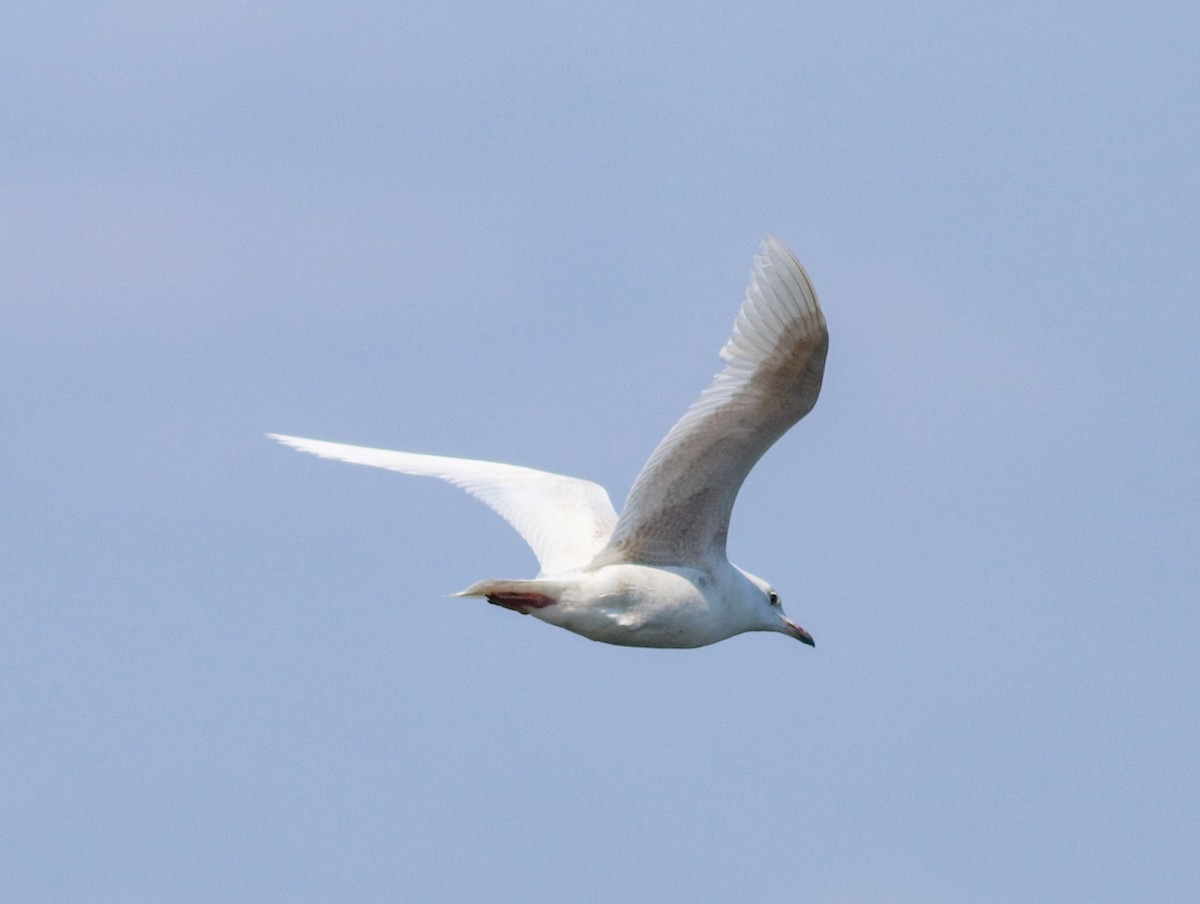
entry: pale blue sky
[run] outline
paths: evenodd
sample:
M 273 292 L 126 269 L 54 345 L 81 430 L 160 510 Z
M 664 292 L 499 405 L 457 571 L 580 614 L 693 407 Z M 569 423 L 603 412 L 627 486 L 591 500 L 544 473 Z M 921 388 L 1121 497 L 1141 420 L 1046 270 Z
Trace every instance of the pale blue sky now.
M 0 30 L 0 407 L 4 490 L 0 529 L 0 900 L 28 902 L 401 901 L 576 902 L 1194 902 L 1200 892 L 1200 488 L 1199 15 L 1193 3 L 1017 3 L 983 11 L 953 3 L 208 3 L 10 4 Z M 438 483 L 310 459 L 267 442 L 266 431 L 527 464 L 600 480 L 619 504 L 650 449 L 715 372 L 758 241 L 771 230 L 809 267 L 833 335 L 823 399 L 751 475 L 734 514 L 730 555 L 774 583 L 817 649 L 764 633 L 685 653 L 607 647 L 450 593 L 482 577 L 532 575 L 536 563 L 513 531 L 474 500 Z

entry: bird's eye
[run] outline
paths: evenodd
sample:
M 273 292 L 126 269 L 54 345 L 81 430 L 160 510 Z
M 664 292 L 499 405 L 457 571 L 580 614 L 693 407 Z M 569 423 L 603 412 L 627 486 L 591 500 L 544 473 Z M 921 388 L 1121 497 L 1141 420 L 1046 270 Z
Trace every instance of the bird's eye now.
M 779 606 L 781 602 L 778 594 L 773 591 L 770 591 L 768 597 L 770 605 L 775 606 Z

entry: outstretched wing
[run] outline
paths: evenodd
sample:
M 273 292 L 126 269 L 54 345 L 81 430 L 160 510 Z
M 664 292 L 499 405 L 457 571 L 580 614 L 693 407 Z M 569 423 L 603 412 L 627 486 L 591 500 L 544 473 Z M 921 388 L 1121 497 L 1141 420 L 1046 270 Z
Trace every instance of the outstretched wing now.
M 726 366 L 659 444 L 635 482 L 607 548 L 597 561 L 620 560 L 653 564 L 687 564 L 724 554 L 730 516 L 737 492 L 752 467 L 775 441 L 812 409 L 820 392 L 828 343 L 826 323 L 813 288 L 802 266 L 781 242 L 769 235 L 761 246 L 732 335 L 720 354 Z
M 584 566 L 604 547 L 618 519 L 605 489 L 593 482 L 514 465 L 379 449 L 272 434 L 267 435 L 283 444 L 326 458 L 373 466 L 413 475 L 437 477 L 456 485 L 490 506 L 518 531 L 536 555 L 543 574 L 553 574 Z

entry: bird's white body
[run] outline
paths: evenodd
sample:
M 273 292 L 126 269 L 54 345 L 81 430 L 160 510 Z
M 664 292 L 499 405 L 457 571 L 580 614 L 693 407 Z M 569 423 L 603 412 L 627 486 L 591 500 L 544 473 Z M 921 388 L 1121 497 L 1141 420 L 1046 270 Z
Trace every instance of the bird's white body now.
M 660 443 L 636 480 L 619 518 L 603 488 L 589 481 L 513 465 L 363 447 L 271 434 L 278 441 L 318 456 L 446 480 L 477 496 L 511 523 L 531 546 L 542 569 L 534 580 L 483 580 L 456 595 L 478 597 L 598 641 L 629 646 L 686 648 L 707 645 L 747 631 L 779 631 L 811 645 L 812 637 L 784 615 L 777 595 L 767 583 L 729 563 L 724 550 L 730 515 L 740 484 L 763 453 L 817 402 L 829 337 L 817 299 L 803 268 L 779 240 L 769 237 L 764 241 L 730 340 L 721 353 L 727 365 Z
M 665 648 L 683 648 L 704 646 L 749 630 L 777 630 L 778 619 L 747 620 L 746 615 L 757 611 L 759 607 L 739 604 L 744 599 L 752 603 L 762 600 L 762 590 L 735 567 L 724 563 L 714 563 L 715 567 L 649 566 L 625 562 L 510 584 L 557 600 L 554 604 L 528 610 L 528 614 L 591 639 L 618 645 Z M 459 594 L 463 596 L 487 596 L 489 589 L 494 591 L 498 582 L 485 581 Z

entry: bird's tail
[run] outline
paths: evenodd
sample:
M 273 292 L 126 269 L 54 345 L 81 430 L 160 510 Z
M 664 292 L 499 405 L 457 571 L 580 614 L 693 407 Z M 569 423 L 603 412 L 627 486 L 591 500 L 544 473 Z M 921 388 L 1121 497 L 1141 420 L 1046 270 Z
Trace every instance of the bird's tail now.
M 546 581 L 540 580 L 518 580 L 488 579 L 477 583 L 455 594 L 456 597 L 484 597 L 490 603 L 527 615 L 532 610 L 545 608 L 558 602 L 557 592 L 559 588 Z

